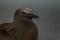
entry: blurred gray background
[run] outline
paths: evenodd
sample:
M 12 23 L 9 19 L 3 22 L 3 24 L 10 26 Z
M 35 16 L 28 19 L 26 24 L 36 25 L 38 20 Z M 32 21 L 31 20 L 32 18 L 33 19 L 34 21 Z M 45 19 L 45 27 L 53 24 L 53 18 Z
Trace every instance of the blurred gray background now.
M 16 9 L 20 8 L 24 8 L 27 7 L 32 9 L 34 13 L 38 15 L 39 16 L 41 17 L 38 19 L 33 19 L 33 20 L 37 26 L 38 28 L 39 34 L 39 38 L 37 39 L 42 40 L 60 40 L 60 0 L 0 0 L 0 23 L 2 23 L 13 22 L 13 17 Z

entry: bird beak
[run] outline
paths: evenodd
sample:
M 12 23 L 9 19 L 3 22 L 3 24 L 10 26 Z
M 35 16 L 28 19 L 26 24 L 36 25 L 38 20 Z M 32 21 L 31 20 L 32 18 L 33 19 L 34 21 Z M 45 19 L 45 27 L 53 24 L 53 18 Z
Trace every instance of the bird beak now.
M 27 17 L 35 18 L 39 18 L 39 16 L 32 14 L 28 14 Z
M 39 16 L 35 15 L 32 14 L 32 18 L 39 18 Z

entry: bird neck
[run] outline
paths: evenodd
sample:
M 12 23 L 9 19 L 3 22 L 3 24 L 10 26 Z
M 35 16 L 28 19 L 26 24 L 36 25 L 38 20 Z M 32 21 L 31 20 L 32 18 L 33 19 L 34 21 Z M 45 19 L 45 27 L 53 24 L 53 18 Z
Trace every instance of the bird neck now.
M 16 17 L 14 20 L 14 23 L 25 23 L 28 22 L 26 23 L 32 22 L 32 19 L 24 19 Z

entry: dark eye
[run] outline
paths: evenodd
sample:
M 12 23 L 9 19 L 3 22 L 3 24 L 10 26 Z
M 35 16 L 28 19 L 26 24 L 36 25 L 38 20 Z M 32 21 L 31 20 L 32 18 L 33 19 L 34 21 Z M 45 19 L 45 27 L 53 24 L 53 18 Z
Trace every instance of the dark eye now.
M 22 12 L 22 14 L 27 14 L 24 12 Z

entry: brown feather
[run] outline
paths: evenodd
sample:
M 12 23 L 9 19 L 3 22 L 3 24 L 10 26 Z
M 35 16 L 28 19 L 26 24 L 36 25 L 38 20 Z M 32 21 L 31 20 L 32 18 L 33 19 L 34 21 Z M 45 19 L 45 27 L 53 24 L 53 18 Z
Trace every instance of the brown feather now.
M 21 21 L 20 18 L 23 19 L 17 15 L 19 17 L 16 17 L 14 16 L 15 19 L 14 19 L 13 23 L 8 23 L 0 24 L 0 40 L 38 40 L 38 32 L 37 28 L 33 22 L 32 23 L 32 18 L 31 21 Z M 19 12 L 17 12 L 21 10 L 17 10 L 16 13 L 19 14 Z

